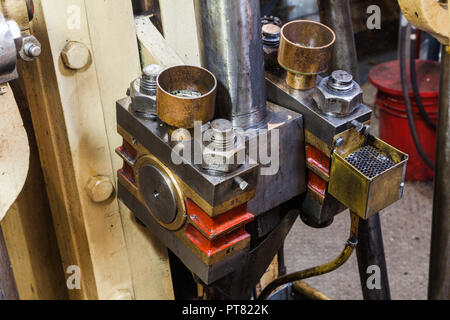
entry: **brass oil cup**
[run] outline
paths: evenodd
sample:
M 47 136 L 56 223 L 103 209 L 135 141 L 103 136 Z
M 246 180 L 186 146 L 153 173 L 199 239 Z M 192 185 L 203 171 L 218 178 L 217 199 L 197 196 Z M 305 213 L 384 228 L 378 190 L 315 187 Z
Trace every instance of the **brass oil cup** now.
M 194 127 L 194 122 L 199 121 L 205 123 L 211 120 L 214 116 L 216 96 L 217 81 L 214 75 L 206 69 L 200 67 L 183 65 L 168 68 L 161 72 L 157 79 L 157 116 L 164 122 L 172 127 L 189 129 Z
M 282 27 L 280 45 L 278 56 L 278 62 L 287 72 L 286 82 L 291 87 L 295 89 L 306 90 L 313 88 L 316 82 L 317 74 L 327 71 L 332 55 L 333 46 L 336 39 L 335 33 L 329 27 L 317 22 L 305 20 L 296 20 L 288 23 Z

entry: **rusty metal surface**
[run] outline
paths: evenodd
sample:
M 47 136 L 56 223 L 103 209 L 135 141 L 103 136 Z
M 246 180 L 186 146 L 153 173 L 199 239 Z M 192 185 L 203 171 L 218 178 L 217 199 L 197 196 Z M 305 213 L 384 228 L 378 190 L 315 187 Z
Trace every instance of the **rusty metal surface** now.
M 194 128 L 194 121 L 208 122 L 214 117 L 217 81 L 213 74 L 207 70 L 199 67 L 191 66 L 176 66 L 163 70 L 157 80 L 157 114 L 160 119 L 171 126 L 179 128 Z
M 326 26 L 317 22 L 304 20 L 298 20 L 287 23 L 283 26 L 281 32 L 281 38 L 278 56 L 278 61 L 281 66 L 288 71 L 288 77 L 286 78 L 288 85 L 296 89 L 306 90 L 314 87 L 315 83 L 316 75 L 327 70 L 336 36 L 333 31 Z

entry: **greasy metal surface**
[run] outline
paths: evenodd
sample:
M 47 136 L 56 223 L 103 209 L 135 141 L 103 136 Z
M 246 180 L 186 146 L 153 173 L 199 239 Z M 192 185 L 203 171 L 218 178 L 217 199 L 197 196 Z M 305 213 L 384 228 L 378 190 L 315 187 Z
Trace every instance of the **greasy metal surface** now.
M 334 137 L 338 134 L 348 129 L 348 124 L 353 120 L 357 120 L 360 122 L 365 122 L 369 120 L 372 112 L 370 108 L 362 104 L 351 114 L 345 117 L 338 118 L 333 116 L 325 115 L 320 111 L 312 100 L 312 96 L 313 90 L 303 91 L 290 88 L 285 81 L 285 72 L 279 69 L 268 70 L 266 73 L 267 90 L 268 100 L 281 106 L 300 113 L 303 117 L 305 130 L 307 130 L 326 144 L 331 150 L 333 147 Z
M 266 114 L 266 99 L 261 26 L 260 19 L 260 7 L 259 0 L 236 0 L 232 1 L 226 0 L 194 0 L 199 36 L 201 62 L 203 67 L 208 68 L 218 79 L 217 108 L 216 116 L 232 120 L 234 127 L 246 128 L 257 125 L 263 120 Z
M 437 148 L 433 209 L 432 234 L 430 260 L 429 284 L 428 297 L 431 299 L 437 299 L 446 300 L 450 299 L 450 200 L 448 194 L 450 187 L 450 117 L 449 113 L 450 105 L 450 83 L 449 72 L 450 66 L 449 47 L 445 47 L 442 51 L 441 83 Z
M 284 240 L 298 216 L 298 211 L 294 210 L 290 210 L 285 214 L 283 214 L 281 221 L 263 241 L 249 252 L 245 254 L 245 257 L 241 258 L 241 264 L 234 272 L 212 284 L 210 289 L 214 292 L 215 298 L 230 299 L 249 299 L 252 291 L 261 277 L 266 271 L 276 253 L 282 245 Z
M 288 71 L 287 84 L 293 88 L 304 90 L 314 88 L 315 80 L 314 76 L 327 70 L 331 55 L 335 38 L 334 32 L 326 26 L 317 22 L 302 20 L 296 20 L 288 23 L 283 26 L 281 32 L 280 48 L 278 54 L 278 61 L 281 66 Z
M 350 215 L 351 220 L 350 233 L 349 237 L 347 241 L 343 250 L 337 258 L 325 264 L 307 269 L 295 272 L 281 277 L 268 284 L 261 293 L 257 300 L 264 300 L 278 287 L 282 285 L 287 283 L 301 280 L 324 274 L 335 270 L 341 266 L 346 262 L 353 252 L 353 250 L 357 244 L 357 238 L 359 221 L 359 217 L 355 214 L 351 212 Z
M 328 187 L 328 192 L 334 197 L 357 214 L 363 219 L 367 219 L 378 211 L 383 209 L 401 198 L 402 196 L 406 166 L 408 159 L 407 155 L 385 143 L 376 137 L 368 136 L 366 139 L 362 140 L 360 145 L 353 145 L 350 149 L 346 144 L 339 148 L 333 154 L 332 159 L 330 179 Z M 377 150 L 376 157 L 366 152 L 367 146 L 371 146 Z M 362 136 L 353 129 L 348 130 L 352 136 Z M 377 166 L 374 168 L 366 165 L 368 161 Z M 385 166 L 390 161 L 396 164 L 393 166 Z M 346 160 L 348 158 L 358 167 L 356 167 Z M 364 147 L 366 147 L 362 152 L 360 149 Z M 357 169 L 359 168 L 365 171 L 363 172 Z M 364 174 L 365 173 L 371 175 L 371 177 Z M 383 156 L 390 160 L 384 159 Z
M 118 125 L 131 135 L 136 140 L 136 144 L 141 145 L 152 152 L 153 155 L 166 166 L 190 188 L 202 198 L 207 203 L 212 206 L 218 206 L 226 202 L 227 200 L 235 198 L 239 195 L 245 193 L 234 183 L 234 178 L 239 176 L 249 183 L 246 193 L 247 192 L 256 188 L 258 175 L 258 165 L 248 164 L 243 165 L 234 172 L 228 175 L 216 176 L 210 175 L 206 173 L 197 165 L 192 165 L 190 159 L 186 159 L 179 165 L 174 163 L 172 159 L 172 148 L 169 142 L 169 127 L 157 119 L 151 120 L 140 119 L 128 111 L 130 99 L 126 98 L 117 102 L 117 117 Z
M 182 65 L 168 68 L 161 72 L 157 79 L 157 114 L 160 119 L 171 126 L 179 128 L 193 128 L 195 120 L 204 123 L 210 121 L 214 116 L 216 95 L 217 81 L 213 74 L 207 70 L 199 67 Z
M 274 208 L 306 191 L 305 150 L 304 144 L 303 117 L 297 113 L 270 103 L 268 103 L 268 114 L 266 118 L 267 122 L 257 130 L 267 129 L 267 144 L 261 143 L 261 137 L 259 137 L 259 154 L 272 154 L 272 163 L 265 165 L 263 160 L 259 159 L 261 169 L 279 165 L 277 174 L 259 175 L 255 198 L 249 201 L 248 206 L 249 211 L 257 215 Z M 279 140 L 273 139 L 278 145 L 272 146 L 272 135 L 276 129 Z M 256 139 L 256 135 L 247 139 L 247 150 L 249 150 L 249 140 Z M 275 147 L 278 152 L 278 160 L 272 150 Z M 256 130 L 254 134 L 259 133 Z
M 330 66 L 330 70 L 344 70 L 352 74 L 356 82 L 359 82 L 359 70 L 356 50 L 350 6 L 349 0 L 319 0 L 318 2 L 320 18 L 321 22 L 331 28 L 336 33 L 336 39 L 333 50 Z
M 244 249 L 225 258 L 219 262 L 209 266 L 201 260 L 198 255 L 194 252 L 192 248 L 178 238 L 175 233 L 164 228 L 157 223 L 148 212 L 145 206 L 138 201 L 120 182 L 118 185 L 118 197 L 151 231 L 159 239 L 176 255 L 183 260 L 184 264 L 201 279 L 204 283 L 208 284 L 213 282 L 240 268 L 244 264 L 245 256 L 249 249 Z

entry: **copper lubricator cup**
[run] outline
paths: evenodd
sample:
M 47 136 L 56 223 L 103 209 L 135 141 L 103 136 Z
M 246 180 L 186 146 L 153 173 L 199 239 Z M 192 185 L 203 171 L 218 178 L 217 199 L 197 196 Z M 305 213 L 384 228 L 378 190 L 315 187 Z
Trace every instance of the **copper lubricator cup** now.
M 295 89 L 305 90 L 313 88 L 315 85 L 317 74 L 324 72 L 328 69 L 330 58 L 331 60 L 333 46 L 336 38 L 334 33 L 329 27 L 317 22 L 305 20 L 296 20 L 286 24 L 282 27 L 280 45 L 278 56 L 278 61 L 281 66 L 288 71 L 286 81 L 289 86 Z
M 161 72 L 157 80 L 157 116 L 164 122 L 173 127 L 180 128 L 193 128 L 195 120 L 204 123 L 210 121 L 214 116 L 216 96 L 217 81 L 214 75 L 206 69 L 200 67 L 183 65 L 168 68 Z

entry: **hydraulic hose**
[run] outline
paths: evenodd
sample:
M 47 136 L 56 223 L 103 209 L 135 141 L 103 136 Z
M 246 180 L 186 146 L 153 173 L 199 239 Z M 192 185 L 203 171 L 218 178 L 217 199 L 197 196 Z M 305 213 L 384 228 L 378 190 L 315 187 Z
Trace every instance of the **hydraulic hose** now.
M 350 214 L 351 220 L 350 235 L 341 254 L 337 258 L 330 262 L 323 265 L 295 272 L 278 278 L 273 281 L 266 286 L 258 298 L 258 300 L 264 300 L 276 289 L 280 286 L 289 283 L 321 275 L 332 271 L 340 267 L 348 260 L 357 244 L 358 227 L 360 218 L 355 214 L 351 212 Z
M 436 130 L 437 126 L 435 122 L 431 119 L 425 109 L 420 96 L 419 91 L 417 80 L 416 63 L 416 33 L 414 32 L 415 28 L 412 28 L 411 31 L 410 57 L 410 74 L 411 82 L 415 100 L 417 104 L 420 114 L 422 118 L 429 127 Z
M 424 161 L 430 168 L 434 170 L 434 165 L 428 156 L 423 149 L 418 135 L 414 119 L 414 115 L 410 100 L 408 87 L 407 83 L 406 62 L 406 42 L 408 29 L 410 25 L 409 23 L 402 23 L 400 30 L 400 70 L 402 85 L 403 96 L 405 101 L 405 107 L 406 111 L 411 134 L 412 137 L 417 150 L 419 154 Z

